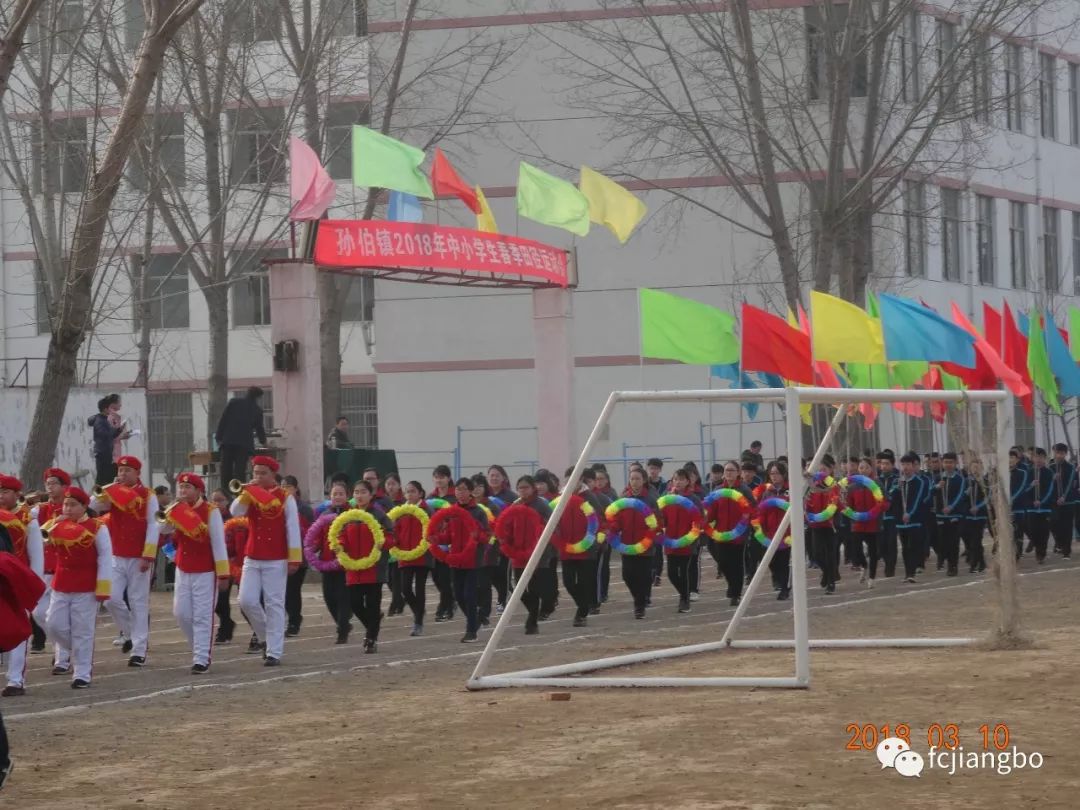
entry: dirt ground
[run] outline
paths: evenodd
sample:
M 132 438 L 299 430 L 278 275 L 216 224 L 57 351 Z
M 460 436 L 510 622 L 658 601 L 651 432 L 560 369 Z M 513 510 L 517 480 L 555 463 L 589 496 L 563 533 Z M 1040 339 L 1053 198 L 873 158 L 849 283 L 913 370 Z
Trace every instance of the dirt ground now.
M 1080 774 L 1074 739 L 1080 729 L 1076 683 L 1080 667 L 1080 570 L 1061 560 L 1040 568 L 1026 558 L 1020 567 L 1024 622 L 1037 641 L 1031 650 L 990 652 L 973 649 L 814 651 L 811 689 L 574 690 L 568 703 L 549 700 L 549 690 L 498 690 L 469 693 L 463 686 L 481 648 L 459 644 L 460 622 L 429 626 L 425 638 L 409 640 L 404 619 L 389 619 L 377 655 L 363 656 L 357 643 L 335 648 L 316 588 L 307 595 L 303 634 L 288 643 L 283 668 L 266 671 L 236 643 L 216 649 L 212 676 L 196 681 L 162 596 L 155 608 L 149 669 L 132 672 L 110 646 L 111 624 L 100 623 L 94 689 L 76 694 L 47 674 L 47 656 L 33 656 L 28 697 L 2 701 L 18 765 L 0 805 L 21 808 L 240 808 L 255 807 L 504 808 L 830 808 L 854 806 L 1075 808 L 1080 805 Z M 929 575 L 916 587 L 889 580 L 866 592 L 847 571 L 837 597 L 810 590 L 812 638 L 910 634 L 952 636 L 983 632 L 992 622 L 993 589 L 986 577 Z M 570 629 L 566 606 L 531 639 L 512 627 L 494 664 L 499 671 L 716 638 L 732 612 L 708 569 L 701 599 L 687 617 L 676 614 L 670 584 L 659 589 L 646 622 L 630 620 L 626 591 L 613 583 L 613 601 L 583 630 Z M 1042 768 L 1010 772 L 925 770 L 917 780 L 881 768 L 872 750 L 847 750 L 850 724 L 909 724 L 914 750 L 926 755 L 931 724 L 956 724 L 964 750 L 982 750 L 980 725 L 1008 724 L 1012 747 L 1044 756 Z M 634 673 L 792 675 L 792 653 L 738 650 L 634 667 Z M 790 637 L 790 606 L 765 592 L 753 600 L 743 637 Z

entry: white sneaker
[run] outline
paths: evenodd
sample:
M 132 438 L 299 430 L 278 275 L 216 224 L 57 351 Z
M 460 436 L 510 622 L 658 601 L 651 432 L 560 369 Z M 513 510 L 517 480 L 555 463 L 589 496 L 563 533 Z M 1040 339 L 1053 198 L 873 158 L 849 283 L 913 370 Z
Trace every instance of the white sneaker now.
M 117 647 L 122 647 L 127 640 L 127 638 L 121 633 L 114 638 L 112 642 L 112 646 Z
M 866 582 L 868 577 L 867 569 L 863 568 L 860 573 L 859 583 Z
M 693 602 L 699 600 L 700 596 L 697 592 L 690 592 L 689 597 L 689 601 Z

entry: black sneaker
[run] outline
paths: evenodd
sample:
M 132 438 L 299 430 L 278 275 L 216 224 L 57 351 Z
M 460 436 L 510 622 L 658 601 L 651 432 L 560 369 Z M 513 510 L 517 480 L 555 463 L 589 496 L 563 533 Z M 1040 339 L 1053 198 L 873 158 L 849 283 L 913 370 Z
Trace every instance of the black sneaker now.
M 462 637 L 461 642 L 464 643 L 476 643 L 478 640 L 477 634 L 474 632 L 466 632 L 466 634 Z
M 69 673 L 70 669 L 65 667 L 59 666 L 54 666 L 52 669 L 51 674 L 55 676 L 58 675 L 63 675 Z
M 131 656 L 128 661 L 128 666 L 134 668 L 140 668 L 145 666 L 146 662 L 145 657 L 141 656 Z
M 39 643 L 37 642 L 32 642 L 30 650 L 31 654 L 39 654 L 45 652 L 45 646 L 44 642 Z
M 336 639 L 335 644 L 340 645 L 346 644 L 350 635 L 351 627 L 346 629 L 338 631 Z
M 634 619 L 645 619 L 645 608 L 636 608 L 634 611 Z
M 76 679 L 72 681 L 71 686 L 72 689 L 85 689 L 90 688 L 90 682 L 82 679 Z
M 550 619 L 554 612 L 541 612 L 539 615 L 539 621 L 546 621 Z
M 599 615 L 601 611 L 599 606 L 592 606 L 589 611 L 589 615 Z
M 194 675 L 203 674 L 207 673 L 209 669 L 209 665 L 199 664 L 194 664 L 191 668 L 190 672 Z
M 660 576 L 654 576 L 653 581 L 653 587 L 658 587 L 661 585 L 662 581 Z
M 729 601 L 729 605 L 734 607 L 740 604 L 740 597 L 732 597 Z
M 263 662 L 264 667 L 276 667 L 280 665 L 280 660 L 276 658 L 272 657 L 266 657 Z
M 689 613 L 691 609 L 689 600 L 685 599 L 680 599 L 678 606 L 678 613 Z
M 412 630 L 410 633 L 410 637 L 419 637 L 423 635 L 423 623 L 414 623 Z
M 299 635 L 300 629 L 300 625 L 291 624 L 287 626 L 285 634 L 286 637 L 294 637 Z
M 215 644 L 227 644 L 231 642 L 233 633 L 232 628 L 227 629 L 224 627 L 219 627 L 216 634 L 215 639 Z
M 263 648 L 259 641 L 257 636 L 254 633 L 251 637 L 245 654 L 253 654 L 260 653 Z
M 479 619 L 479 625 L 482 627 L 490 627 L 490 620 L 486 617 Z
M 525 626 L 525 635 L 535 635 L 539 633 L 539 629 L 538 624 L 534 623 L 527 623 Z
M 586 616 L 575 616 L 572 625 L 574 627 L 583 627 L 587 626 L 587 620 Z
M 25 689 L 23 686 L 9 685 L 0 692 L 0 696 L 6 697 L 25 696 Z
M 131 652 L 133 648 L 133 642 L 129 639 L 125 639 L 121 647 L 121 651 L 123 654 L 127 654 Z
M 365 638 L 363 644 L 363 653 L 368 654 L 373 653 L 377 651 L 377 642 L 369 638 Z
M 836 585 L 831 583 L 826 587 L 825 592 L 828 596 L 829 595 L 835 594 L 836 590 Z
M 445 622 L 449 620 L 446 614 L 441 613 L 437 613 L 435 617 L 435 623 L 441 623 Z
M 784 601 L 788 599 L 790 593 L 790 589 L 784 586 L 779 592 L 777 598 L 778 601 Z
M 915 577 L 906 577 L 904 581 L 906 583 L 912 584 L 916 584 L 916 580 Z

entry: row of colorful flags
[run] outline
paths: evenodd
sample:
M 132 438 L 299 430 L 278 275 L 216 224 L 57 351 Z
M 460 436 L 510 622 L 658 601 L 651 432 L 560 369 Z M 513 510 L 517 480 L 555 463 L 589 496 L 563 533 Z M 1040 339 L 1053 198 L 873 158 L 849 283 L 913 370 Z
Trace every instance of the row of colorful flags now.
M 423 214 L 420 200 L 448 196 L 458 198 L 476 215 L 477 230 L 499 233 L 497 223 L 481 187 L 464 181 L 439 147 L 435 149 L 429 175 L 421 168 L 427 157 L 422 150 L 364 126 L 357 125 L 352 128 L 353 184 L 358 187 L 387 189 L 390 193 L 387 218 L 396 221 L 420 222 Z M 624 244 L 648 211 L 644 203 L 620 184 L 585 166 L 581 166 L 578 186 L 521 161 L 516 192 L 517 212 L 520 216 L 585 237 L 592 222 L 606 227 Z M 336 186 L 312 149 L 295 136 L 290 142 L 290 179 L 293 220 L 313 220 L 321 218 L 334 200 Z
M 645 288 L 639 291 L 641 356 L 711 366 L 712 374 L 742 388 L 777 387 L 787 384 L 874 389 L 991 390 L 1002 384 L 1018 397 L 1029 416 L 1033 411 L 1033 389 L 1039 390 L 1050 407 L 1060 414 L 1062 397 L 1080 396 L 1080 308 L 1069 309 L 1069 331 L 1058 328 L 1050 315 L 1014 313 L 1006 302 L 1001 311 L 985 303 L 981 332 L 953 301 L 947 318 L 924 302 L 888 294 L 868 295 L 866 308 L 817 290 L 810 293 L 810 316 L 799 305 L 797 314 L 789 311 L 785 318 L 744 302 L 738 319 L 729 312 L 665 292 Z M 867 428 L 872 426 L 879 410 L 870 403 L 861 407 Z M 921 403 L 897 404 L 897 409 L 921 417 L 925 415 Z M 938 421 L 944 420 L 945 406 L 931 405 L 931 415 Z M 746 405 L 752 419 L 757 406 Z

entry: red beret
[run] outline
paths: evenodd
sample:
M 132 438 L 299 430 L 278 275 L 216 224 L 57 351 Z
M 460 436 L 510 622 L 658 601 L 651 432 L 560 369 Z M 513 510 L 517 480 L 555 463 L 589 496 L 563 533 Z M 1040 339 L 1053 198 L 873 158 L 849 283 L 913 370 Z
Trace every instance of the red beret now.
M 46 470 L 43 477 L 43 481 L 47 482 L 51 478 L 55 478 L 64 486 L 71 486 L 71 477 L 67 472 L 59 468 L 54 467 Z
M 87 493 L 79 487 L 70 486 L 64 489 L 64 499 L 70 498 L 75 500 L 85 506 L 89 506 L 89 497 Z
M 21 481 L 16 477 L 4 474 L 0 474 L 0 489 L 5 489 L 17 492 L 21 492 L 23 488 Z
M 141 461 L 136 457 L 128 455 L 124 455 L 117 459 L 116 463 L 117 467 L 127 467 L 139 472 L 141 471 L 142 465 Z
M 177 479 L 177 484 L 187 484 L 195 487 L 200 491 L 205 493 L 206 489 L 204 480 L 197 474 L 193 472 L 184 472 L 179 475 Z
M 273 457 L 262 455 L 252 457 L 252 466 L 264 466 L 268 468 L 273 472 L 277 473 L 280 467 L 279 463 Z

